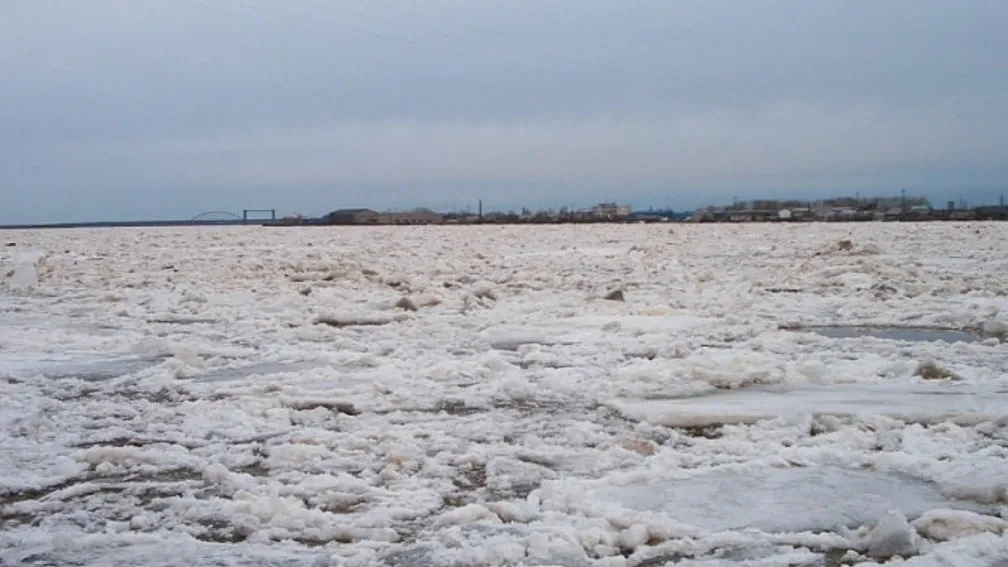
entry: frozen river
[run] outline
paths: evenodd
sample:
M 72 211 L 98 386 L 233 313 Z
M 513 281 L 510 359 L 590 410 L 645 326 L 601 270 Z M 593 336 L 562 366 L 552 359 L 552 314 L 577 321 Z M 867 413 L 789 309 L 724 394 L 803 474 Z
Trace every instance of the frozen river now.
M 267 565 L 411 566 L 542 565 L 583 566 L 888 564 L 1008 566 L 1008 303 L 1008 223 L 895 224 L 498 226 L 472 227 L 118 229 L 0 233 L 0 305 L 0 565 Z M 875 331 L 818 333 L 819 327 Z M 622 289 L 623 301 L 602 299 Z

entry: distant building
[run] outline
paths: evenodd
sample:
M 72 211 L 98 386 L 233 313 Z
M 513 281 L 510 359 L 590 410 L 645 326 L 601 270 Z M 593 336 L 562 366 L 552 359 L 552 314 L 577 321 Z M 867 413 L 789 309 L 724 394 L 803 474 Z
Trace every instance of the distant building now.
M 419 209 L 411 211 L 397 212 L 379 212 L 364 208 L 350 208 L 333 211 L 327 215 L 328 224 L 337 225 L 409 225 L 442 223 L 445 219 L 444 215 L 425 209 Z
M 592 213 L 595 218 L 602 219 L 616 219 L 629 217 L 632 211 L 631 205 L 618 205 L 613 202 L 609 203 L 600 203 L 592 208 Z
M 438 224 L 444 222 L 444 215 L 425 209 L 417 209 L 412 211 L 384 213 L 381 216 L 383 223 L 388 224 L 410 225 L 423 224 Z
M 819 211 L 819 217 L 824 220 L 835 222 L 853 221 L 857 213 L 856 208 L 839 206 L 837 207 L 824 208 Z
M 366 208 L 349 208 L 347 209 L 341 209 L 331 212 L 327 216 L 328 224 L 337 225 L 380 224 L 380 213 Z
M 796 207 L 789 209 L 790 213 L 790 221 L 810 221 L 815 219 L 815 212 L 807 206 L 805 207 Z

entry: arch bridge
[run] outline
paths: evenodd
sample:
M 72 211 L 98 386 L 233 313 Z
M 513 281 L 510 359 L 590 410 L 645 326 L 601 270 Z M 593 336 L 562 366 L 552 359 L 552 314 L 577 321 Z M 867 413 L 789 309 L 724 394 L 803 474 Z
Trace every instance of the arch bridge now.
M 241 222 L 248 222 L 250 219 L 255 220 L 266 220 L 258 217 L 261 215 L 268 215 L 268 220 L 276 220 L 276 209 L 243 209 L 241 215 L 228 211 L 218 210 L 206 211 L 197 215 L 190 220 L 190 222 L 218 222 L 222 223 Z
M 190 221 L 195 222 L 216 222 L 239 221 L 243 220 L 242 216 L 232 212 L 215 210 L 213 211 L 206 211 L 191 218 Z

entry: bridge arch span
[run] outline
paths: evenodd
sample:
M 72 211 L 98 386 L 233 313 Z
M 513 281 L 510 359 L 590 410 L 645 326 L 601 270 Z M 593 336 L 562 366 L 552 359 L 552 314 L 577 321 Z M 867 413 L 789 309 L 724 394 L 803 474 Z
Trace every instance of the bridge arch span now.
M 192 222 L 207 221 L 238 221 L 243 220 L 242 216 L 233 212 L 217 210 L 206 211 L 195 216 L 191 219 Z

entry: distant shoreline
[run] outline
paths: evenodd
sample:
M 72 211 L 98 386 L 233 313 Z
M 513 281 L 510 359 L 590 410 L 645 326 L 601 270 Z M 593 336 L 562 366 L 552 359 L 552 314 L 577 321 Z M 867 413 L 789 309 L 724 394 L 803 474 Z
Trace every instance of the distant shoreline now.
M 979 222 L 1004 221 L 1008 219 L 987 217 L 971 218 L 947 218 L 910 217 L 884 220 L 829 220 L 817 219 L 801 220 L 793 219 L 789 220 L 777 219 L 735 221 L 729 220 L 710 221 L 677 220 L 659 221 L 648 219 L 610 219 L 553 221 L 543 222 L 529 221 L 515 222 L 503 221 L 445 222 L 408 225 L 404 224 L 333 224 L 311 223 L 285 223 L 278 221 L 173 221 L 119 221 L 4 225 L 0 225 L 0 231 L 73 229 L 86 228 L 154 228 L 177 227 L 240 226 L 255 226 L 275 228 L 320 227 L 348 227 L 427 226 L 525 225 L 592 224 L 808 224 L 819 223 L 830 224 L 845 223 L 852 224 L 882 222 L 904 222 L 909 223 L 932 222 Z
M 0 225 L 0 230 L 27 230 L 50 229 L 99 228 L 129 228 L 191 226 L 225 226 L 258 225 L 263 224 L 263 221 L 247 222 L 239 220 L 213 221 L 196 221 L 190 220 L 180 221 L 162 220 L 160 221 L 103 221 L 81 222 L 51 223 L 13 224 L 5 225 Z

